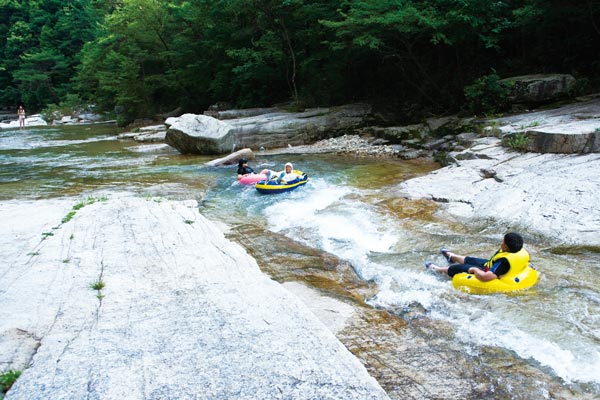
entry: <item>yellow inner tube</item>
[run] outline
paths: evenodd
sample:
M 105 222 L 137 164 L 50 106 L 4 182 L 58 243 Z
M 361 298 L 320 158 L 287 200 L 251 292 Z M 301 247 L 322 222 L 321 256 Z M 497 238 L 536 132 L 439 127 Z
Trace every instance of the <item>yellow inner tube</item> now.
M 518 274 L 510 278 L 505 278 L 501 277 L 493 280 L 484 282 L 478 279 L 474 274 L 462 273 L 453 276 L 452 283 L 455 288 L 466 293 L 475 294 L 480 294 L 503 293 L 516 291 L 526 289 L 536 285 L 538 278 L 538 271 L 528 265 Z

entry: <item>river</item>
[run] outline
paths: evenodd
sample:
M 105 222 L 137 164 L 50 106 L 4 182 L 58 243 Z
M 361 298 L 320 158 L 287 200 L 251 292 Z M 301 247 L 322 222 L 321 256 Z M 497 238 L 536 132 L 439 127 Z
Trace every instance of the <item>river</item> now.
M 363 280 L 377 283 L 377 292 L 365 300 L 370 306 L 388 310 L 410 322 L 409 310 L 420 310 L 421 316 L 447 324 L 453 330 L 447 335 L 463 347 L 467 355 L 491 343 L 511 356 L 515 363 L 524 363 L 543 372 L 549 382 L 539 382 L 540 387 L 556 381 L 574 398 L 600 398 L 600 255 L 597 248 L 562 247 L 530 232 L 523 232 L 534 264 L 541 273 L 540 281 L 534 289 L 515 295 L 471 296 L 454 290 L 448 280 L 427 272 L 423 265 L 427 259 L 443 264 L 439 249 L 446 246 L 458 253 L 486 256 L 496 250 L 507 227 L 492 221 L 484 226 L 439 219 L 434 212 L 436 205 L 426 201 L 410 201 L 392 197 L 390 189 L 399 183 L 437 168 L 433 163 L 422 161 L 381 160 L 327 155 L 268 156 L 258 153 L 256 161 L 249 163 L 254 169 L 269 168 L 279 170 L 287 160 L 310 175 L 310 183 L 295 191 L 277 196 L 260 195 L 250 186 L 241 186 L 234 179 L 236 166 L 214 168 L 203 165 L 210 157 L 180 155 L 171 148 L 115 139 L 116 127 L 107 125 L 32 128 L 0 131 L 0 201 L 72 196 L 76 198 L 118 191 L 134 192 L 147 197 L 198 200 L 201 212 L 209 218 L 242 229 L 249 227 L 296 242 L 320 252 L 326 252 L 348 262 Z M 260 252 L 270 253 L 269 240 L 259 240 Z M 519 398 L 552 398 L 541 391 Z M 287 262 L 293 264 L 302 262 L 291 258 Z

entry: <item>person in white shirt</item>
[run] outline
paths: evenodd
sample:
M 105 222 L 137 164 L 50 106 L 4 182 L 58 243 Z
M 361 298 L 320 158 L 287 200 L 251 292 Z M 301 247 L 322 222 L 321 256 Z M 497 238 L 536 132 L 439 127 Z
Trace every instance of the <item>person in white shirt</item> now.
M 281 183 L 285 184 L 301 177 L 293 171 L 293 164 L 289 162 L 285 164 L 285 170 L 277 172 L 270 170 L 264 170 L 260 172 L 267 175 L 267 181 L 272 180 L 276 180 Z

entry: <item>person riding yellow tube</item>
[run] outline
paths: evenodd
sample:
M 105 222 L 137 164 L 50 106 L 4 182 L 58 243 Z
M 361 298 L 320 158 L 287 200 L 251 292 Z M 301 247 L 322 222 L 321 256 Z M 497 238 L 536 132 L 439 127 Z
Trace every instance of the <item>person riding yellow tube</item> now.
M 452 277 L 453 286 L 457 289 L 466 292 L 476 294 L 483 294 L 501 292 L 509 292 L 529 288 L 537 283 L 538 275 L 536 270 L 529 265 L 530 255 L 523 247 L 523 238 L 517 233 L 512 232 L 505 235 L 500 248 L 489 260 L 455 254 L 444 248 L 440 251 L 451 265 L 447 267 L 440 267 L 429 261 L 425 263 L 426 267 L 432 271 L 444 273 Z

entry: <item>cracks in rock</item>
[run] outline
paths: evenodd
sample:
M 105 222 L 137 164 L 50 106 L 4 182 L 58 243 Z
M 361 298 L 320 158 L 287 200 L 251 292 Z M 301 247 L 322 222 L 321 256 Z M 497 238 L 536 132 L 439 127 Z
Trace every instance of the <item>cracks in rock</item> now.
M 459 200 L 461 199 L 455 200 L 451 200 L 447 198 L 432 196 L 431 195 L 431 200 L 440 203 L 462 203 L 467 204 L 472 207 L 473 207 L 473 203 L 469 201 L 465 200 Z

